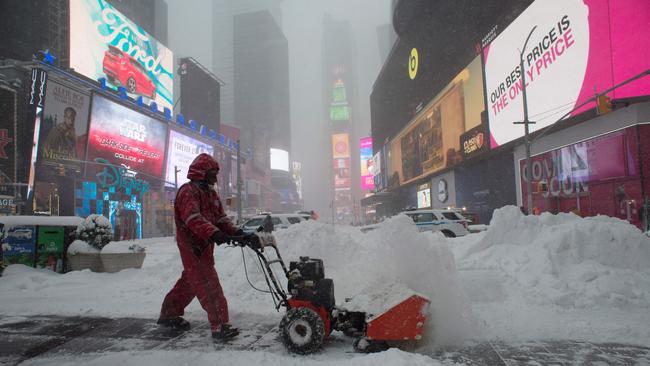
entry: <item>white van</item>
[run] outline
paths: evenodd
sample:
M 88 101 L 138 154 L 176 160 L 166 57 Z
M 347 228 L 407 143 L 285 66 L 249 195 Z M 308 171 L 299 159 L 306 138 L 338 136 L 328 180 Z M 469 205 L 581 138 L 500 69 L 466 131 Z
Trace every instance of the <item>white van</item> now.
M 451 210 L 429 209 L 419 209 L 401 212 L 410 217 L 416 224 L 419 231 L 439 231 L 447 237 L 459 237 L 469 234 L 467 227 L 467 220 L 458 213 Z

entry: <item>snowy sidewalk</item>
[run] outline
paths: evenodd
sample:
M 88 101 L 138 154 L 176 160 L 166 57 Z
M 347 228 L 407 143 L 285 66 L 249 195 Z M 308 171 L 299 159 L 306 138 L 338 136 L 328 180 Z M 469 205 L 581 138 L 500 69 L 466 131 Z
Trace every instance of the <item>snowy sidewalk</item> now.
M 215 351 L 215 347 L 210 340 L 207 322 L 196 324 L 191 331 L 180 335 L 157 327 L 153 319 L 131 318 L 37 316 L 22 317 L 17 316 L 0 317 L 0 365 L 18 365 L 25 361 L 45 361 L 54 357 L 70 360 L 76 357 L 86 359 L 93 354 L 102 355 L 120 352 L 138 353 L 148 351 L 182 351 L 205 352 Z M 633 365 L 650 363 L 650 348 L 622 344 L 573 341 L 539 341 L 516 344 L 508 344 L 500 342 L 483 342 L 457 349 L 444 350 L 428 356 L 445 364 L 455 363 L 477 365 L 588 365 L 601 363 L 609 365 Z M 264 325 L 244 331 L 240 337 L 231 344 L 216 347 L 216 349 L 236 350 L 269 351 L 275 353 L 285 353 L 274 328 Z M 332 342 L 341 343 L 348 341 L 344 336 L 333 338 Z M 327 353 L 331 344 L 324 347 L 323 353 Z

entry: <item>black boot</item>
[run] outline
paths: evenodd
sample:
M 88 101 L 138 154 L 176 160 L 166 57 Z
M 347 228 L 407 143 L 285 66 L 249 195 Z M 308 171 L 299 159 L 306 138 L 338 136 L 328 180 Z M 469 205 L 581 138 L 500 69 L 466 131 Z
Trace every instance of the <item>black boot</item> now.
M 168 318 L 166 319 L 160 318 L 158 319 L 157 324 L 176 330 L 181 331 L 188 331 L 190 328 L 190 323 L 181 317 L 176 317 L 172 318 Z
M 212 332 L 212 336 L 214 341 L 218 343 L 224 343 L 234 338 L 239 334 L 239 328 L 234 328 L 229 324 L 224 324 L 216 331 Z

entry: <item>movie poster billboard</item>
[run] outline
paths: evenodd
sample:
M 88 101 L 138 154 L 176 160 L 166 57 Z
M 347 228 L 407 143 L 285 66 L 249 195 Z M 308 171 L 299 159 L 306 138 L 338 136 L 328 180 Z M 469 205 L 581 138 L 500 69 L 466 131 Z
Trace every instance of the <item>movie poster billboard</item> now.
M 491 134 L 490 143 L 493 148 L 518 138 L 524 135 L 524 126 L 512 124 L 523 119 L 523 105 L 521 75 L 525 71 L 527 102 L 529 120 L 536 122 L 530 126 L 532 132 L 550 125 L 567 113 L 574 115 L 596 106 L 593 102 L 577 108 L 595 95 L 639 74 L 650 68 L 650 14 L 647 0 L 536 0 L 483 50 L 485 66 L 485 85 L 488 104 L 487 108 Z M 606 94 L 612 98 L 625 98 L 650 94 L 650 78 L 639 79 Z M 524 70 L 520 70 L 520 51 L 534 26 L 524 54 Z
M 460 137 L 467 131 L 481 124 L 481 113 L 484 109 L 484 103 L 480 57 L 477 57 L 450 82 L 390 143 L 389 181 L 399 185 L 405 184 L 440 170 L 451 167 L 463 160 L 460 143 Z
M 373 146 L 371 137 L 360 138 L 360 166 L 361 190 L 374 190 L 374 177 L 372 173 L 372 169 L 373 159 L 372 150 Z
M 166 182 L 173 185 L 176 181 L 179 187 L 184 183 L 188 181 L 187 176 L 190 165 L 197 155 L 204 153 L 214 156 L 214 148 L 213 146 L 183 134 L 174 130 L 169 130 L 169 146 L 167 159 Z
M 134 173 L 141 179 L 162 178 L 167 130 L 167 126 L 162 122 L 128 108 L 96 94 L 93 99 L 89 130 L 88 151 L 88 162 L 108 163 Z M 93 176 L 99 171 L 104 170 L 104 166 L 95 164 L 87 164 L 86 176 Z
M 135 98 L 140 96 L 156 102 L 159 106 L 173 108 L 173 52 L 155 39 L 142 28 L 123 15 L 104 0 L 70 0 L 70 67 L 75 71 L 93 80 L 105 77 L 107 86 L 114 89 L 123 86 L 130 96 Z
M 88 117 L 90 101 L 90 95 L 68 87 L 51 80 L 46 87 L 46 99 L 39 135 L 38 162 L 41 167 L 64 167 L 66 175 L 81 173 L 86 147 L 88 124 Z M 39 171 L 40 176 L 45 171 Z

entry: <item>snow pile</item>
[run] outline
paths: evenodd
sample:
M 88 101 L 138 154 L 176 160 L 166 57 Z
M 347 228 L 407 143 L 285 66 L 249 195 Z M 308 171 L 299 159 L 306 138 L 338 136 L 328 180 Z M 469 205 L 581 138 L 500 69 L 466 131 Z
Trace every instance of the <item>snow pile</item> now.
M 588 308 L 637 306 L 650 307 L 650 239 L 642 234 L 637 228 L 622 220 L 603 216 L 582 218 L 570 213 L 554 215 L 546 212 L 539 216 L 525 216 L 513 205 L 495 211 L 488 231 L 478 240 L 457 251 L 459 268 L 466 270 L 499 270 L 505 275 L 505 289 L 510 296 L 521 296 L 526 303 L 542 305 L 553 304 L 566 308 Z
M 145 247 L 141 246 L 139 242 L 135 241 L 117 241 L 115 242 L 111 242 L 102 248 L 101 252 L 104 253 L 140 253 L 145 251 Z
M 96 253 L 100 253 L 100 250 L 84 241 L 80 240 L 74 240 L 68 247 L 67 251 L 68 255 L 83 254 L 87 253 L 89 254 Z

